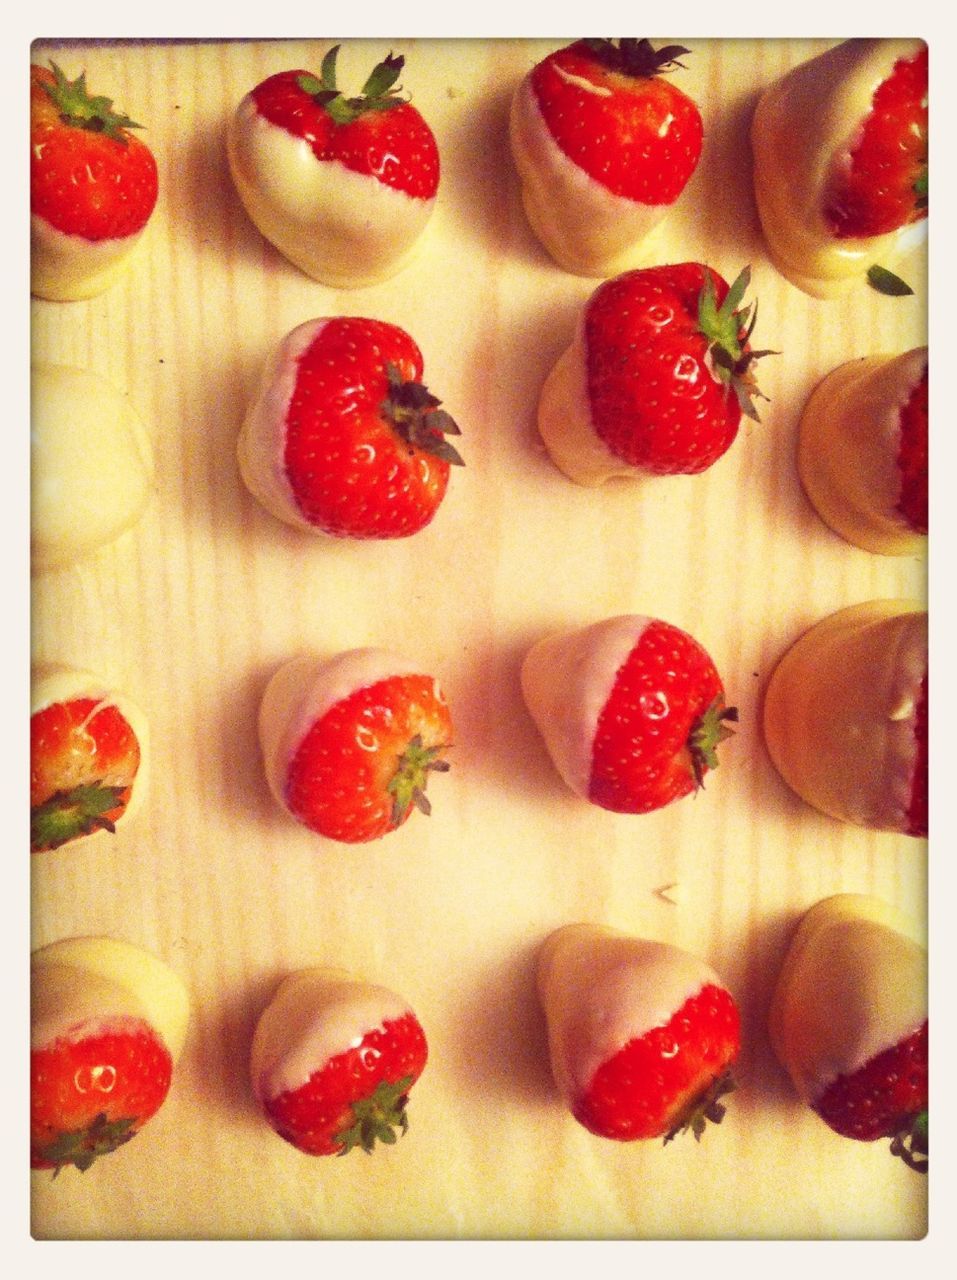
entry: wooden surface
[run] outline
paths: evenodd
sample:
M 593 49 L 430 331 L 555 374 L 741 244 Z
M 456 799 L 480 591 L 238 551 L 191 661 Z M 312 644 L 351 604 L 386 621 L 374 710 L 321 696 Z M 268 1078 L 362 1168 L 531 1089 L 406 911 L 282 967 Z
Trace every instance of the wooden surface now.
M 34 356 L 93 369 L 127 391 L 152 431 L 159 492 L 137 530 L 87 563 L 34 580 L 34 657 L 94 669 L 131 693 L 149 713 L 154 747 L 150 797 L 120 834 L 34 859 L 33 946 L 75 934 L 110 934 L 151 948 L 183 975 L 194 997 L 192 1026 L 167 1104 L 138 1139 L 85 1174 L 33 1175 L 34 1234 L 41 1237 L 920 1237 L 926 1229 L 926 1185 L 886 1151 L 839 1139 L 798 1102 L 767 1044 L 766 1013 L 773 981 L 798 915 L 835 891 L 872 892 L 923 918 L 927 851 L 921 842 L 844 827 L 801 804 L 778 779 L 761 743 L 760 694 L 777 657 L 806 626 L 839 607 L 879 596 L 924 597 L 924 564 L 874 556 L 845 544 L 822 524 L 803 496 L 795 473 L 795 427 L 808 392 L 829 369 L 851 357 L 906 349 L 926 340 L 924 271 L 909 269 L 916 297 L 891 300 L 862 287 L 842 302 L 811 301 L 777 274 L 764 253 L 750 186 L 749 122 L 758 90 L 827 41 L 694 42 L 694 51 L 680 84 L 700 102 L 707 134 L 701 166 L 668 221 L 655 261 L 707 260 L 729 278 L 750 261 L 760 308 L 756 344 L 784 352 L 762 363 L 763 423 L 746 423 L 730 453 L 705 475 L 585 490 L 571 484 L 548 461 L 533 423 L 538 391 L 595 282 L 565 274 L 546 257 L 527 227 L 507 146 L 507 101 L 522 74 L 557 43 L 379 40 L 345 46 L 339 64 L 347 85 L 392 47 L 407 54 L 406 84 L 438 138 L 443 168 L 437 213 L 419 261 L 384 286 L 336 293 L 304 277 L 257 234 L 234 195 L 224 160 L 224 125 L 241 96 L 269 73 L 318 65 L 329 41 L 36 47 L 147 125 L 161 175 L 161 198 L 136 266 L 110 293 L 85 303 L 33 303 Z M 395 545 L 312 539 L 272 520 L 241 486 L 234 455 L 239 425 L 266 353 L 298 322 L 335 313 L 375 316 L 405 326 L 423 348 L 428 383 L 462 425 L 465 460 L 433 525 Z M 743 1008 L 745 1045 L 727 1119 L 701 1142 L 614 1144 L 587 1135 L 561 1107 L 548 1071 L 544 1025 L 532 986 L 536 948 L 555 926 L 589 919 L 675 943 L 702 956 L 724 976 Z M 518 673 L 526 648 L 549 630 L 628 611 L 656 615 L 691 631 L 713 655 L 741 721 L 703 795 L 642 818 L 610 814 L 578 801 L 561 783 L 521 702 Z M 288 820 L 270 799 L 259 762 L 255 718 L 266 679 L 288 656 L 373 644 L 407 652 L 444 681 L 456 726 L 453 771 L 432 784 L 433 814 L 368 847 L 325 844 Z M 409 1135 L 373 1158 L 310 1160 L 278 1140 L 258 1116 L 246 1075 L 252 1027 L 280 977 L 314 962 L 342 965 L 405 994 L 430 1038 L 431 1060 L 411 1099 Z

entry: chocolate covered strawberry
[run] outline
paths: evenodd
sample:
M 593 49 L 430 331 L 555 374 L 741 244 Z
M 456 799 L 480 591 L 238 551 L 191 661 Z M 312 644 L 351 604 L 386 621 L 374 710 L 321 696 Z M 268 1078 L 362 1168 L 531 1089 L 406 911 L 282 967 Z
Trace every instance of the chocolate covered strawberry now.
M 311 532 L 360 538 L 399 538 L 415 533 L 430 523 L 447 490 L 450 466 L 463 463 L 447 436 L 460 434 L 459 427 L 422 382 L 423 360 L 415 341 L 399 327 L 374 319 L 340 317 L 306 322 L 287 335 L 267 365 L 257 394 L 247 413 L 237 446 L 240 471 L 250 491 L 276 518 Z
M 407 1096 L 426 1065 L 428 1049 L 423 1029 L 407 1002 L 395 993 L 337 969 L 315 967 L 297 971 L 284 980 L 258 1022 L 252 1043 L 250 1067 L 253 1090 L 271 1127 L 289 1143 L 309 1155 L 345 1155 L 357 1148 L 371 1155 L 378 1143 L 393 1145 L 408 1129 Z
M 380 649 L 350 650 L 326 661 L 306 656 L 290 661 L 276 672 L 265 691 L 260 710 L 259 732 L 267 781 L 276 800 L 295 819 L 322 837 L 350 843 L 370 841 L 399 828 L 416 808 L 427 815 L 432 809 L 426 794 L 430 773 L 449 771 L 443 754 L 452 744 L 452 724 L 447 702 L 437 681 L 408 660 Z
M 598 485 L 613 476 L 695 474 L 707 469 L 725 453 L 736 437 L 742 413 L 756 420 L 754 362 L 768 352 L 752 350 L 749 342 L 758 308 L 742 304 L 751 274 L 746 267 L 730 287 L 713 269 L 693 262 L 631 271 L 601 285 L 586 303 L 573 342 L 549 374 L 539 399 L 538 429 L 555 463 L 569 478 L 583 485 Z
M 511 108 L 510 137 L 528 218 L 537 236 L 562 268 L 582 275 L 607 276 L 636 265 L 643 241 L 679 196 L 699 163 L 704 129 L 697 105 L 667 77 L 685 65 L 679 60 L 690 52 L 678 44 L 655 49 L 648 39 L 584 39 L 555 51 L 534 67 L 517 88 Z
M 905 919 L 888 905 L 869 896 L 843 894 L 820 901 L 801 919 L 781 969 L 769 1013 L 772 1046 L 802 1099 L 838 1134 L 861 1142 L 891 1139 L 891 1152 L 920 1173 L 926 1171 L 928 1152 L 928 1033 L 926 954 Z
M 227 151 L 232 178 L 246 211 L 261 233 L 308 276 L 333 287 L 364 286 L 391 276 L 407 263 L 432 214 L 440 176 L 439 153 L 432 130 L 398 85 L 405 59 L 392 53 L 374 67 L 357 95 L 349 97 L 338 84 L 339 45 L 326 52 L 319 74 L 295 69 L 270 76 L 243 98 L 227 130 Z
M 50 68 L 31 66 L 30 132 L 31 192 L 31 291 L 38 296 L 54 300 L 73 300 L 91 297 L 107 288 L 125 264 L 153 212 L 158 192 L 157 166 L 150 150 L 132 131 L 143 127 L 115 108 L 111 99 L 88 92 L 84 72 L 72 81 L 51 61 Z
M 546 1015 L 552 1072 L 559 1091 L 577 1121 L 597 1136 L 626 1141 L 662 1137 L 665 1143 L 689 1129 L 700 1140 L 708 1121 L 720 1122 L 726 1109 L 721 1099 L 735 1087 L 731 1069 L 740 1049 L 740 1017 L 735 1001 L 717 975 L 702 961 L 675 947 L 587 923 L 562 927 L 547 938 L 538 957 L 537 988 Z
M 138 802 L 145 788 L 149 732 L 144 715 L 127 696 L 109 690 L 103 681 L 91 674 L 60 667 L 38 669 L 33 679 L 31 727 L 31 852 L 50 850 L 99 831 L 115 832 L 117 824 L 131 813 L 134 794 Z
M 528 652 L 521 670 L 523 696 L 559 774 L 573 791 L 603 808 L 623 813 L 645 813 L 668 804 L 702 787 L 706 773 L 718 765 L 717 747 L 732 732 L 728 724 L 737 720 L 737 709 L 726 706 L 723 684 L 709 655 L 689 634 L 663 621 L 628 614 L 542 639 Z

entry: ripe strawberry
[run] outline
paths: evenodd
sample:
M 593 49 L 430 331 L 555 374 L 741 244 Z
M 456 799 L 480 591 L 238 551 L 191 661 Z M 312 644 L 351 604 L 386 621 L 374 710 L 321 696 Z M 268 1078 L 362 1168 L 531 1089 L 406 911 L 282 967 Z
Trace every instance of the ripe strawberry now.
M 99 830 L 114 832 L 117 823 L 128 812 L 144 749 L 142 716 L 127 699 L 104 693 L 84 693 L 97 685 L 95 677 L 57 670 L 51 685 L 45 676 L 37 680 L 34 697 L 36 708 L 31 717 L 31 851 L 35 853 L 55 848 Z M 131 717 L 140 724 L 139 734 L 131 721 Z
M 173 1063 L 166 1045 L 147 1022 L 133 1018 L 82 1021 L 52 1043 L 31 1051 L 31 1168 L 58 1170 L 69 1163 L 85 1173 L 95 1160 L 129 1141 L 162 1105 L 170 1087 Z
M 911 529 L 925 535 L 928 529 L 928 367 L 925 362 L 922 376 L 900 412 L 900 442 L 897 461 L 901 477 L 901 493 L 897 508 Z
M 689 1129 L 699 1141 L 708 1120 L 719 1124 L 726 1110 L 720 1099 L 735 1087 L 730 1069 L 740 1050 L 740 1016 L 733 998 L 713 971 L 699 959 L 666 944 L 631 937 L 606 928 L 585 924 L 562 927 L 546 940 L 538 962 L 538 989 L 547 1019 L 551 1062 L 556 1083 L 575 1119 L 595 1135 L 623 1141 L 663 1137 L 665 1143 Z
M 427 815 L 432 809 L 425 793 L 430 772 L 447 772 L 450 766 L 440 755 L 452 744 L 452 725 L 448 706 L 437 682 L 404 659 L 379 649 L 351 650 L 327 662 L 302 657 L 287 664 L 275 674 L 265 692 L 260 713 L 260 736 L 267 779 L 275 798 L 298 821 L 325 838 L 352 843 L 373 840 L 403 825 L 415 807 Z
M 928 54 L 926 46 L 912 58 L 897 59 L 890 76 L 878 86 L 847 165 L 833 179 L 826 197 L 825 216 L 834 235 L 841 239 L 884 235 L 928 216 Z
M 642 240 L 681 193 L 698 164 L 703 138 L 702 118 L 694 102 L 661 75 L 684 65 L 677 60 L 689 50 L 677 45 L 656 50 L 647 39 L 626 38 L 616 42 L 605 39 L 582 39 L 549 55 L 532 70 L 519 87 L 511 110 L 511 141 L 529 221 L 541 241 L 562 267 L 586 275 L 609 275 L 631 265 Z
M 287 336 L 265 371 L 260 390 L 247 415 L 238 445 L 239 466 L 248 488 L 276 518 L 308 530 L 360 538 L 397 538 L 411 535 L 429 524 L 446 492 L 450 465 L 462 465 L 462 460 L 445 436 L 461 434 L 457 425 L 422 383 L 423 358 L 412 337 L 396 326 L 372 319 L 344 317 L 307 322 Z
M 31 209 L 34 221 L 33 291 L 45 297 L 88 297 L 110 283 L 116 263 L 129 252 L 153 211 L 158 191 L 157 167 L 150 149 L 129 131 L 143 127 L 115 110 L 109 98 L 89 95 L 83 73 L 73 82 L 51 61 L 51 70 L 34 65 L 31 69 Z
M 426 1066 L 428 1048 L 422 1028 L 408 1004 L 394 993 L 337 970 L 315 968 L 298 971 L 283 982 L 257 1024 L 251 1052 L 252 1086 L 273 1129 L 288 1142 L 309 1155 L 345 1155 L 357 1147 L 371 1155 L 377 1140 L 391 1146 L 408 1128 L 406 1109 L 409 1092 Z
M 572 790 L 600 806 L 616 812 L 644 813 L 664 806 L 703 786 L 705 773 L 717 766 L 717 746 L 732 733 L 726 722 L 737 720 L 737 709 L 725 705 L 723 684 L 708 654 L 690 635 L 663 621 L 628 615 L 543 639 L 526 656 L 521 675 L 524 699 L 559 773 Z
M 241 103 L 227 133 L 228 155 L 233 178 L 246 211 L 265 237 L 307 274 L 329 285 L 352 286 L 384 279 L 403 266 L 430 217 L 441 175 L 438 148 L 428 124 L 396 86 L 405 58 L 391 54 L 374 68 L 358 96 L 348 97 L 337 87 L 338 44 L 325 54 L 319 76 L 303 70 L 281 72 L 260 83 Z

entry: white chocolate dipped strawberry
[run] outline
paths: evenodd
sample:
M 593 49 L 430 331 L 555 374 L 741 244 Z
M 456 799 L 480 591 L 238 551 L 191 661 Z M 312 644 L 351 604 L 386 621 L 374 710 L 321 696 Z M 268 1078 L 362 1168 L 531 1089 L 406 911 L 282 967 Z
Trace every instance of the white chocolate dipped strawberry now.
M 532 647 L 522 664 L 521 681 L 524 700 L 560 776 L 575 793 L 604 808 L 619 812 L 644 813 L 683 797 L 702 785 L 705 772 L 717 766 L 717 745 L 730 733 L 725 722 L 737 719 L 736 709 L 725 707 L 723 684 L 709 656 L 691 636 L 666 622 L 637 615 L 625 615 L 547 637 Z
M 180 978 L 161 960 L 136 945 L 104 936 L 65 939 L 36 951 L 31 958 L 31 1167 L 57 1170 L 69 1164 L 85 1172 L 95 1160 L 129 1141 L 160 1107 L 168 1094 L 174 1067 L 184 1044 L 189 1016 L 189 996 Z
M 387 279 L 408 263 L 432 214 L 439 181 L 440 166 L 437 145 L 429 126 L 396 85 L 405 58 L 391 55 L 375 67 L 358 96 L 348 98 L 335 84 L 339 45 L 327 52 L 318 77 L 303 69 L 279 73 L 262 82 L 242 100 L 227 130 L 227 152 L 232 178 L 247 213 L 263 235 L 305 274 L 331 287 L 359 287 Z
M 799 472 L 806 493 L 823 520 L 842 537 L 863 549 L 886 555 L 916 555 L 925 548 L 928 525 L 928 354 L 926 346 L 895 356 L 881 355 L 848 362 L 833 370 L 813 391 L 801 419 L 798 455 Z
M 891 1151 L 920 1172 L 927 1168 L 928 1053 L 927 956 L 908 921 L 890 906 L 871 896 L 843 894 L 820 901 L 803 917 L 792 940 L 777 981 L 768 1019 L 772 1046 L 802 1099 L 838 1134 L 861 1141 L 891 1138 Z
M 755 112 L 752 128 L 755 191 L 761 221 L 772 257 L 778 269 L 803 291 L 820 298 L 834 297 L 859 281 L 872 266 L 888 268 L 920 240 L 926 229 L 927 197 L 927 49 L 921 40 L 858 39 L 846 41 L 793 69 L 764 92 Z
M 534 67 L 519 85 L 512 100 L 510 120 L 511 148 L 521 181 L 523 202 L 530 224 L 547 251 L 566 270 L 585 276 L 609 276 L 638 265 L 644 242 L 682 192 L 700 159 L 704 125 L 695 102 L 662 75 L 684 66 L 678 59 L 690 51 L 677 44 L 656 50 L 647 39 L 583 39 L 554 52 Z
M 283 981 L 258 1021 L 251 1048 L 250 1073 L 254 1092 L 269 1123 L 282 1138 L 309 1155 L 343 1155 L 356 1148 L 371 1154 L 377 1141 L 390 1145 L 409 1128 L 406 1110 L 408 1093 L 426 1066 L 428 1051 L 425 1035 L 408 1002 L 391 991 L 335 968 L 315 967 L 298 970 Z
M 769 681 L 764 702 L 764 735 L 771 759 L 786 783 L 807 803 L 835 818 L 877 830 L 927 836 L 927 691 L 928 669 L 927 613 L 908 601 L 878 600 L 846 608 L 822 620 L 801 636 L 781 658 Z
M 40 362 L 33 366 L 31 384 L 31 553 L 34 572 L 67 566 L 115 540 L 141 518 L 153 493 L 153 450 L 145 427 L 129 400 L 101 376 L 86 370 Z
M 146 716 L 129 696 L 110 688 L 107 682 L 92 673 L 52 664 L 34 669 L 31 684 L 31 852 L 38 853 L 102 832 L 114 833 L 119 823 L 127 821 L 141 804 L 146 790 L 149 767 L 149 730 Z
M 734 1000 L 714 971 L 699 959 L 675 947 L 655 941 L 633 937 L 596 924 L 572 924 L 556 930 L 543 944 L 537 964 L 537 988 L 546 1017 L 552 1073 L 559 1091 L 575 1118 L 594 1134 L 622 1141 L 663 1137 L 666 1142 L 688 1128 L 700 1139 L 708 1119 L 719 1122 L 725 1110 L 719 1099 L 734 1087 L 729 1070 L 740 1049 L 740 1017 Z
M 259 716 L 259 734 L 266 777 L 274 798 L 292 817 L 319 835 L 349 843 L 373 840 L 401 826 L 415 808 L 427 814 L 432 810 L 425 793 L 430 772 L 449 770 L 441 754 L 452 743 L 452 724 L 447 702 L 437 681 L 407 659 L 378 648 L 349 650 L 328 660 L 309 656 L 295 658 L 276 671 L 264 693 Z

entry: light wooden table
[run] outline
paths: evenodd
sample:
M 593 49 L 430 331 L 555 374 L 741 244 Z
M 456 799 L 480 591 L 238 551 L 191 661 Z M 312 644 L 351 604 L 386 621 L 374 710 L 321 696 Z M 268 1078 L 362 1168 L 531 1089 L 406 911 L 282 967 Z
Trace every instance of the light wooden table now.
M 702 165 L 670 218 L 656 261 L 707 260 L 729 278 L 750 261 L 760 305 L 757 344 L 782 350 L 760 370 L 770 403 L 707 474 L 587 491 L 568 483 L 547 459 L 533 423 L 538 391 L 595 283 L 563 273 L 545 256 L 526 225 L 507 145 L 507 101 L 520 76 L 555 43 L 376 41 L 344 48 L 341 76 L 359 78 L 390 46 L 407 54 L 406 84 L 439 140 L 443 169 L 438 211 L 421 258 L 390 283 L 349 293 L 311 283 L 259 237 L 234 195 L 224 159 L 224 127 L 239 98 L 268 73 L 318 65 L 329 41 L 36 47 L 146 124 L 161 174 L 161 198 L 137 266 L 108 294 L 85 303 L 32 303 L 35 356 L 91 368 L 127 391 L 153 433 L 159 495 L 134 533 L 85 564 L 34 581 L 34 656 L 95 669 L 135 696 L 150 714 L 155 760 L 148 804 L 116 837 L 34 859 L 34 946 L 73 934 L 113 934 L 155 950 L 187 980 L 195 1003 L 191 1030 L 168 1102 L 141 1137 L 84 1175 L 34 1176 L 34 1234 L 42 1237 L 921 1236 L 926 1228 L 926 1185 L 886 1151 L 841 1140 L 798 1103 L 768 1044 L 765 1011 L 793 923 L 818 898 L 840 891 L 871 892 L 924 917 L 926 846 L 833 823 L 796 800 L 771 768 L 760 735 L 761 690 L 778 655 L 803 628 L 838 607 L 878 596 L 924 596 L 923 563 L 875 557 L 843 543 L 821 523 L 801 493 L 794 462 L 796 421 L 809 390 L 830 368 L 854 356 L 907 349 L 925 340 L 925 279 L 914 298 L 885 299 L 864 287 L 843 302 L 814 302 L 787 284 L 766 259 L 751 193 L 748 126 L 758 90 L 826 42 L 695 42 L 681 83 L 701 104 L 707 131 Z M 234 455 L 238 428 L 267 351 L 298 322 L 337 313 L 377 316 L 408 328 L 424 350 L 427 381 L 462 425 L 465 461 L 434 524 L 413 539 L 383 545 L 313 540 L 273 521 L 241 486 Z M 588 1136 L 556 1100 L 532 975 L 537 946 L 556 925 L 594 919 L 696 951 L 724 976 L 743 1007 L 745 1046 L 726 1121 L 702 1141 L 619 1145 Z M 741 722 L 704 794 L 643 818 L 613 815 L 579 802 L 560 783 L 520 699 L 518 670 L 527 647 L 549 630 L 623 612 L 652 613 L 693 632 L 715 658 Z M 260 767 L 254 722 L 265 680 L 289 655 L 372 644 L 408 652 L 444 680 L 456 723 L 453 771 L 432 788 L 434 814 L 369 847 L 325 844 L 287 820 L 270 799 Z M 310 1160 L 276 1138 L 257 1115 L 246 1073 L 252 1026 L 282 974 L 315 961 L 339 964 L 402 991 L 420 1014 L 431 1044 L 430 1063 L 412 1098 L 410 1134 L 372 1159 Z M 673 883 L 674 906 L 655 893 Z

